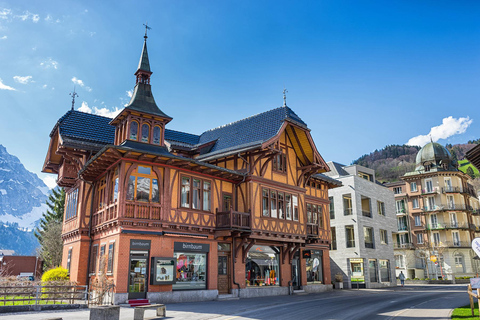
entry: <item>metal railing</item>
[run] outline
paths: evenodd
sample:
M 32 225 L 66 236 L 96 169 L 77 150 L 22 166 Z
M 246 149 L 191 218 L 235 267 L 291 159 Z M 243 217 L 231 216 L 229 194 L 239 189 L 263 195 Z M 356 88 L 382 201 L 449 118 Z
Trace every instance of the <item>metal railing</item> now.
M 27 285 L 17 285 L 13 284 L 5 286 L 0 286 L 0 306 L 27 305 L 63 304 L 86 304 L 88 300 L 88 287 L 84 285 L 69 284 L 59 285 L 61 284 L 52 285 L 40 284 Z
M 426 230 L 432 230 L 451 229 L 470 229 L 471 227 L 471 225 L 467 223 L 438 223 L 434 224 L 427 224 L 426 226 Z
M 439 205 L 435 205 L 434 207 L 424 206 L 423 209 L 424 212 L 443 211 L 455 210 L 460 211 L 472 211 L 473 209 L 471 206 L 462 204 L 445 204 L 443 203 Z
M 421 192 L 422 196 L 424 194 L 431 194 L 438 193 L 439 189 L 438 187 L 434 187 L 431 189 L 422 189 Z
M 413 249 L 414 246 L 413 243 L 395 243 L 394 241 L 394 249 Z
M 405 225 L 397 225 L 397 230 L 400 231 L 408 231 L 408 227 Z
M 463 192 L 463 188 L 457 186 L 455 187 L 452 186 L 448 187 L 442 187 L 441 191 L 443 192 L 441 193 L 461 193 Z

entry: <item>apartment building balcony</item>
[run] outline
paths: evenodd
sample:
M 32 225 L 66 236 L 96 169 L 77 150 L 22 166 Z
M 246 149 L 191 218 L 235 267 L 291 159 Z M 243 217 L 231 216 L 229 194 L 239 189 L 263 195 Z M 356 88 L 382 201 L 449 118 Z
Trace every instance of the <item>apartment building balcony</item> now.
M 471 229 L 471 225 L 467 223 L 438 223 L 436 224 L 427 224 L 426 229 L 427 230 L 435 230 L 454 229 L 462 229 L 466 230 Z
M 463 188 L 461 187 L 455 187 L 452 186 L 448 187 L 443 187 L 441 188 L 441 192 L 445 194 L 446 193 L 463 193 Z
M 442 202 L 442 204 L 431 207 L 425 206 L 423 209 L 424 212 L 447 211 L 472 211 L 473 209 L 471 206 L 462 204 L 443 204 Z
M 414 249 L 414 247 L 413 243 L 398 243 L 394 242 L 394 249 Z
M 437 187 L 435 187 L 431 189 L 422 189 L 421 192 L 422 195 L 437 194 L 439 193 L 439 188 Z
M 467 241 L 448 241 L 442 243 L 444 247 L 455 248 L 471 248 L 471 243 Z
M 480 209 L 472 209 L 471 211 L 472 215 L 480 215 Z
M 397 216 L 402 216 L 407 215 L 408 211 L 405 209 L 399 209 L 401 210 L 397 210 L 396 213 Z
M 223 212 L 216 212 L 216 229 L 238 229 L 251 230 L 251 214 L 249 213 L 235 211 L 231 210 Z M 318 235 L 318 229 L 317 232 Z
M 403 225 L 399 225 L 398 227 L 397 225 L 397 229 L 398 233 L 407 233 L 408 231 L 408 227 Z

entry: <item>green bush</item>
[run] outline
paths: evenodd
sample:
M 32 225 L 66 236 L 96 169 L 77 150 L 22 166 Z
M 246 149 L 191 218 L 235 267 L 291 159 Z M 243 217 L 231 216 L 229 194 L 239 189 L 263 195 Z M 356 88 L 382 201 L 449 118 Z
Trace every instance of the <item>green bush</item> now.
M 68 281 L 69 279 L 68 270 L 64 268 L 59 266 L 59 267 L 51 269 L 45 272 L 42 276 L 42 282 L 57 281 Z
M 409 278 L 404 279 L 407 280 L 407 281 L 411 279 Z
M 419 278 L 415 278 L 412 280 L 421 280 Z

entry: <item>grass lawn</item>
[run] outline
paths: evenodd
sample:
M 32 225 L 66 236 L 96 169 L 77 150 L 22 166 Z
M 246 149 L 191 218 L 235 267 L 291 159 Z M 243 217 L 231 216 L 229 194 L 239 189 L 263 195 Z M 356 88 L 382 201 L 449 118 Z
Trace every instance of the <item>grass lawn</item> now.
M 34 305 L 35 303 L 34 296 L 33 298 L 28 296 L 5 296 L 0 298 L 0 307 L 3 306 L 30 305 Z M 37 303 L 41 305 L 50 304 L 64 304 L 67 302 L 60 300 L 55 300 L 57 301 L 49 300 L 41 300 Z M 19 300 L 17 301 L 4 301 L 6 300 Z M 29 300 L 32 299 L 34 300 Z
M 459 170 L 465 173 L 466 173 L 468 167 L 471 167 L 473 170 L 476 177 L 477 177 L 480 175 L 479 170 L 468 161 L 468 160 L 465 159 L 463 160 L 458 161 L 459 166 Z
M 458 308 L 457 308 L 453 310 L 451 319 L 463 320 L 474 319 L 478 320 L 479 316 L 478 303 L 475 303 L 475 307 L 474 312 L 475 316 L 471 317 L 471 312 L 470 305 L 468 305 Z

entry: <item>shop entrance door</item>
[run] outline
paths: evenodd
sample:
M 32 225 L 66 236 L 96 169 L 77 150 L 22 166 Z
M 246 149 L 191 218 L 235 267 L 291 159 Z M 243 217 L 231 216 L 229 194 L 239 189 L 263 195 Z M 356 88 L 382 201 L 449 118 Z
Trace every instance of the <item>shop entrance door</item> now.
M 228 255 L 219 252 L 218 259 L 218 290 L 219 294 L 228 294 L 230 291 L 230 275 L 229 260 L 230 260 Z
M 293 259 L 292 260 L 292 285 L 294 290 L 300 290 L 301 283 L 301 279 L 300 274 L 301 276 L 300 267 L 300 260 L 298 250 L 295 254 Z
M 131 251 L 130 254 L 129 282 L 128 293 L 128 299 L 145 299 L 147 291 L 147 284 L 148 256 L 148 252 L 135 251 Z

